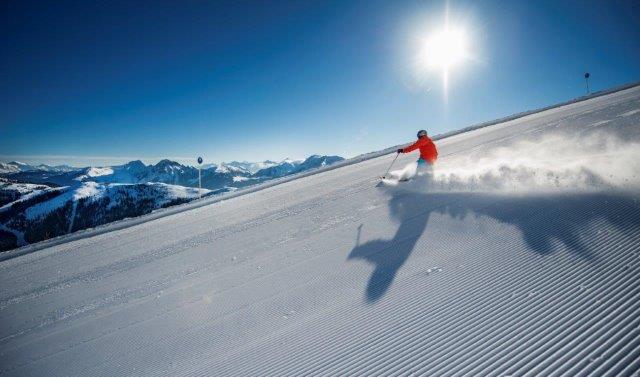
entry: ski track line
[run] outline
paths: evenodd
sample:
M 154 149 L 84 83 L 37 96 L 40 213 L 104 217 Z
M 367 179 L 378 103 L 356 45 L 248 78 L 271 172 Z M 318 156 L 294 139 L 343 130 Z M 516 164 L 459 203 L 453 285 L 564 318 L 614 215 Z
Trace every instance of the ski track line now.
M 640 341 L 635 340 L 632 349 L 634 350 L 627 356 L 611 367 L 608 371 L 603 368 L 602 370 L 586 371 L 579 376 L 602 376 L 606 377 L 621 376 L 631 376 L 635 377 L 640 376 Z
M 502 359 L 498 362 L 501 364 L 505 362 L 507 360 Z M 495 363 L 492 367 L 496 367 Z M 472 373 L 475 371 L 471 371 Z M 591 284 L 593 284 L 592 282 Z M 460 366 L 459 364 L 458 366 Z
M 558 337 L 552 331 L 558 331 L 557 326 L 552 328 L 546 329 L 539 334 L 535 335 L 533 331 L 538 331 L 545 324 L 544 319 L 540 319 L 536 324 L 536 328 L 523 332 L 522 335 L 528 335 L 533 337 L 526 341 L 525 345 L 519 344 L 523 339 L 514 344 L 515 339 L 510 339 L 506 344 L 514 343 L 501 354 L 496 351 L 493 352 L 494 355 L 489 354 L 484 356 L 485 360 L 489 355 L 491 358 L 485 361 L 480 365 L 477 364 L 484 359 L 482 358 L 475 359 L 471 365 L 478 365 L 473 370 L 468 372 L 469 366 L 462 371 L 456 371 L 456 374 L 471 373 L 480 370 L 492 370 L 496 371 L 500 366 L 504 366 L 509 358 L 514 356 L 514 352 L 522 352 L 521 350 L 526 344 L 526 349 L 531 349 L 538 346 L 542 342 L 552 339 L 553 336 Z M 566 310 L 550 319 L 561 319 L 563 324 L 570 323 L 572 313 Z M 577 308 L 590 309 L 593 303 L 584 303 Z M 500 355 L 499 361 L 494 359 Z M 527 367 L 523 367 L 522 370 L 527 370 Z M 560 314 L 562 318 L 557 318 Z M 488 366 L 486 365 L 492 363 Z
M 607 329 L 606 324 L 603 322 L 606 318 L 599 321 L 598 325 L 585 329 L 585 332 L 573 339 L 568 341 L 558 353 L 565 352 L 563 356 L 559 357 L 555 360 L 547 360 L 537 363 L 531 373 L 543 374 L 548 373 L 552 370 L 562 373 L 564 369 L 571 367 L 575 369 L 586 360 L 585 354 L 595 354 L 599 353 L 595 349 L 601 349 L 608 345 L 608 351 L 615 350 L 613 346 L 607 343 L 614 343 L 624 336 L 634 335 L 633 332 L 629 333 L 618 328 L 625 325 L 625 329 L 630 328 L 636 321 L 632 319 L 638 317 L 633 315 L 625 316 L 618 315 L 617 320 L 611 320 L 611 323 L 621 323 L 614 327 Z M 637 287 L 635 287 L 634 298 L 638 295 Z M 601 343 L 594 342 L 600 339 L 606 339 Z M 572 367 L 570 360 L 576 361 Z M 632 312 L 638 314 L 637 309 Z M 580 358 L 583 362 L 577 362 Z
M 556 324 L 548 330 L 546 336 L 540 339 L 529 348 L 524 351 L 536 350 L 538 354 L 537 359 L 532 359 L 527 363 L 510 367 L 513 368 L 506 373 L 513 373 L 517 375 L 539 375 L 536 370 L 539 366 L 540 359 L 546 357 L 550 358 L 547 362 L 554 361 L 559 355 L 560 349 L 553 348 L 562 348 L 563 344 L 561 343 L 553 347 L 548 347 L 544 341 L 566 340 L 561 337 L 583 330 L 589 326 L 595 326 L 615 315 L 620 310 L 619 306 L 623 305 L 632 306 L 631 301 L 624 303 L 616 302 L 613 308 L 582 318 L 580 322 L 572 324 L 566 327 L 570 323 L 572 313 L 569 307 L 563 312 L 564 318 L 564 322 L 560 322 L 566 326 L 563 328 Z M 632 298 L 636 295 L 625 290 L 616 297 L 618 299 Z M 622 309 L 628 312 L 636 312 L 637 306 L 629 308 L 623 306 Z M 586 303 L 575 309 L 590 309 L 590 303 Z M 506 365 L 502 365 L 501 368 L 489 369 L 499 374 Z M 538 326 L 542 327 L 546 324 L 541 320 Z M 528 359 L 522 359 L 521 363 Z
M 376 370 L 374 366 L 370 365 L 367 365 L 367 368 L 374 370 Z M 411 369 L 415 371 L 415 368 L 413 368 Z M 399 363 L 398 363 L 398 365 L 403 365 Z M 352 370 L 351 372 L 353 372 Z
M 388 369 L 403 364 L 407 359 L 412 357 L 413 355 L 402 351 L 405 349 L 410 349 L 412 348 L 405 343 L 409 341 L 411 334 L 415 331 L 417 331 L 422 324 L 420 324 L 412 328 L 403 329 L 401 334 L 408 337 L 403 340 L 404 344 L 401 343 L 393 347 L 387 347 L 388 345 L 389 339 L 381 337 L 380 344 L 366 344 L 370 347 L 379 346 L 384 346 L 385 354 L 379 355 L 381 360 L 383 358 L 392 359 L 394 356 L 390 353 L 399 353 L 400 358 L 393 359 L 393 363 L 387 365 L 387 369 L 378 369 L 379 365 L 368 364 L 364 365 L 355 360 L 344 361 L 354 365 L 359 365 L 370 370 L 376 370 L 376 374 L 383 374 L 386 372 L 390 373 Z M 456 337 L 456 334 L 461 334 L 463 330 L 449 327 L 450 333 L 445 336 L 448 338 Z M 430 337 L 436 342 L 442 339 L 445 335 L 438 335 L 438 331 L 434 333 L 430 333 Z M 467 309 L 457 315 L 449 318 L 454 319 L 460 316 L 464 316 L 469 314 Z M 365 372 L 357 369 L 351 369 L 348 373 L 352 373 Z M 434 316 L 433 320 L 441 319 L 446 314 L 444 314 Z M 477 308 L 472 312 L 478 312 Z M 417 342 L 423 340 L 418 338 Z M 330 372 L 337 372 L 337 369 Z
M 508 339 L 515 341 L 513 337 L 517 334 L 523 337 L 537 329 L 535 325 L 540 325 L 540 322 L 544 322 L 545 318 L 544 316 L 536 322 L 525 326 L 517 323 L 511 324 L 505 328 L 498 324 L 482 326 L 482 332 L 488 332 L 482 337 L 478 334 L 474 343 L 467 344 L 464 336 L 460 338 L 450 346 L 458 353 L 464 353 L 468 360 L 461 365 L 455 364 L 455 368 L 460 368 L 471 362 L 476 363 L 482 360 L 482 354 L 476 356 L 476 358 L 471 358 L 469 353 L 465 352 L 469 349 L 473 350 L 472 346 L 478 346 L 482 343 L 487 343 L 494 342 L 500 339 Z M 531 315 L 532 313 L 525 310 L 534 310 L 533 314 L 537 314 L 544 315 L 547 309 L 543 307 L 531 309 L 525 303 L 523 306 L 515 309 L 522 309 L 522 312 L 517 312 L 519 319 L 521 315 L 527 314 Z M 452 356 L 447 354 L 443 356 L 442 361 L 429 366 L 431 371 L 438 371 L 438 367 L 447 368 L 447 365 L 441 365 L 449 362 Z M 505 313 L 498 310 L 496 312 L 496 317 L 506 317 Z M 556 301 L 561 301 L 565 297 L 553 297 L 552 304 Z M 489 323 L 493 319 L 498 319 L 486 316 L 482 318 Z M 518 347 L 517 343 L 502 351 L 505 352 L 511 349 Z M 443 375 L 452 372 L 445 369 L 439 371 Z M 430 363 L 439 354 L 438 352 L 430 357 Z M 501 346 L 502 347 L 508 346 L 509 340 Z M 466 373 L 464 370 L 458 373 L 460 374 Z M 468 332 L 466 335 L 473 339 Z M 558 289 L 559 293 L 562 293 L 562 289 Z M 500 348 L 493 351 L 497 353 Z M 421 371 L 415 367 L 415 371 Z M 485 357 L 490 356 L 490 354 L 483 356 Z M 476 348 L 476 352 L 480 352 Z M 459 348 L 463 346 L 464 344 L 464 348 Z
M 635 339 L 638 335 L 634 330 L 639 325 L 637 320 L 629 324 L 624 328 L 619 330 L 620 333 L 627 334 L 619 338 L 615 344 L 607 344 L 613 349 L 610 351 L 617 350 L 613 355 L 611 352 L 606 352 L 594 358 L 582 361 L 583 365 L 580 367 L 574 367 L 572 370 L 563 372 L 565 375 L 578 374 L 583 374 L 592 369 L 595 369 L 590 365 L 590 361 L 601 358 L 607 361 L 600 365 L 601 373 L 605 370 L 615 371 L 616 367 L 613 365 L 617 365 L 624 360 L 625 356 L 632 354 L 635 349 L 640 343 Z M 637 319 L 639 311 L 629 314 Z

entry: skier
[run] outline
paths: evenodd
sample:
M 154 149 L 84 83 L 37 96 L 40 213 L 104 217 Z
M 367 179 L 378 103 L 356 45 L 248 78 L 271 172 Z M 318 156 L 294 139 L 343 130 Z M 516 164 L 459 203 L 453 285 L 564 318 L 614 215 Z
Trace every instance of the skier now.
M 419 166 L 427 166 L 432 167 L 437 159 L 438 154 L 437 149 L 431 138 L 429 138 L 426 130 L 420 130 L 417 134 L 418 140 L 411 145 L 405 148 L 398 149 L 397 153 L 408 153 L 417 149 L 421 150 L 420 151 L 420 157 L 417 162 Z
M 433 167 L 438 155 L 437 149 L 432 139 L 429 138 L 426 130 L 420 130 L 417 134 L 418 140 L 410 146 L 403 148 L 397 149 L 398 154 L 403 153 L 409 153 L 419 148 L 420 156 L 417 162 L 417 166 L 415 163 L 409 165 L 402 170 L 390 173 L 392 177 L 399 181 L 407 181 L 418 173 L 422 175 L 432 176 L 433 172 Z

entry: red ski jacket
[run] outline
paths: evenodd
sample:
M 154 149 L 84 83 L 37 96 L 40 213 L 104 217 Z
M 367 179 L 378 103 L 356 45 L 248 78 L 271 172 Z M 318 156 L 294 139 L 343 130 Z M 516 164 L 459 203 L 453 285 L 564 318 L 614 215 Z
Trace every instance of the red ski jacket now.
M 427 136 L 423 136 L 417 140 L 414 144 L 402 149 L 402 153 L 408 153 L 417 149 L 421 150 L 420 151 L 420 158 L 432 164 L 436 161 L 438 154 L 437 149 L 435 145 L 432 140 Z

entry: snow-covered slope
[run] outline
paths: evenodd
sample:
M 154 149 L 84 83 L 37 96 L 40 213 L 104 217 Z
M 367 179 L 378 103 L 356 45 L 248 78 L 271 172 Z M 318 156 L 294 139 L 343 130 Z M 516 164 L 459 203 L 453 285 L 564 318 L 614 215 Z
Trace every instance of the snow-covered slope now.
M 433 180 L 427 187 L 422 179 L 392 187 L 378 187 L 376 179 L 394 158 L 390 154 L 119 230 L 59 245 L 0 262 L 0 370 L 7 376 L 216 375 L 422 375 L 515 376 L 566 375 L 629 376 L 640 368 L 640 245 L 640 86 L 439 140 L 440 158 Z M 398 167 L 413 162 L 414 155 L 399 158 Z
M 53 187 L 42 185 L 15 183 L 0 180 L 0 244 L 0 251 L 6 250 L 104 224 L 123 219 L 147 214 L 156 209 L 184 203 L 202 196 L 211 194 L 211 190 L 185 187 L 160 183 L 126 184 L 105 184 L 92 181 L 81 182 L 73 186 Z M 94 169 L 90 173 L 97 177 L 111 169 Z
M 23 199 L 26 197 L 36 195 L 49 188 L 47 185 L 28 184 L 16 183 L 5 180 L 0 177 L 0 209 L 7 204 L 15 201 Z

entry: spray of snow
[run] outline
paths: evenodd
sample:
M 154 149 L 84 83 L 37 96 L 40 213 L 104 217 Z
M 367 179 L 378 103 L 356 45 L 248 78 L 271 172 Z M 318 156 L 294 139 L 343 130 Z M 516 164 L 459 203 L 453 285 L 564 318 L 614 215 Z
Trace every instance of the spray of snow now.
M 388 185 L 395 186 L 398 184 L 398 181 L 410 179 L 416 176 L 417 172 L 417 162 L 413 162 L 408 164 L 404 168 L 397 170 L 392 171 L 383 179 L 384 183 Z
M 532 192 L 605 189 L 622 189 L 631 190 L 640 189 L 640 143 L 627 141 L 605 133 L 595 133 L 588 136 L 551 135 L 535 140 L 519 141 L 508 146 L 500 147 L 479 153 L 467 153 L 441 158 L 436 165 L 433 176 L 416 177 L 415 181 L 422 189 L 426 187 L 428 191 L 471 191 Z M 415 175 L 416 164 L 412 162 L 403 170 L 398 172 L 402 175 Z M 425 180 L 429 181 L 425 184 L 417 183 Z

